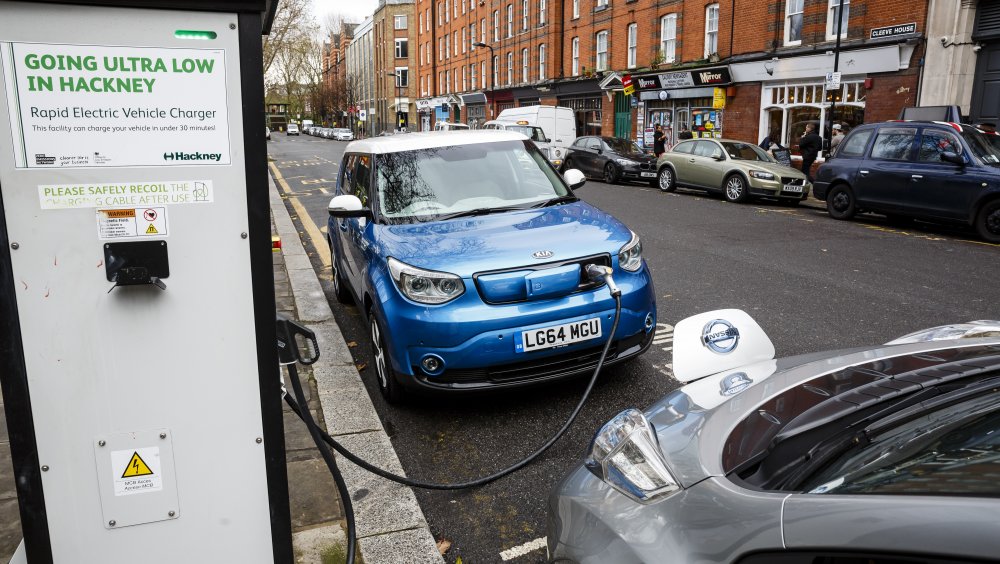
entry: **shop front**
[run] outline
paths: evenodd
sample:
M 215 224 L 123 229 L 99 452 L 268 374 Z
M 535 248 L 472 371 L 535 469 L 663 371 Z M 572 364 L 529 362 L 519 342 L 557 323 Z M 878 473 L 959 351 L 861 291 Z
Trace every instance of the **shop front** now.
M 447 97 L 436 97 L 432 98 L 422 98 L 416 100 L 416 106 L 419 122 L 419 131 L 432 131 L 435 121 L 447 121 L 449 112 L 448 110 L 449 100 Z
M 713 67 L 693 70 L 634 75 L 632 81 L 639 98 L 639 115 L 636 120 L 642 124 L 642 133 L 639 137 L 643 145 L 651 149 L 656 125 L 660 125 L 664 132 L 667 150 L 690 133 L 692 138 L 722 138 L 726 98 L 725 89 L 732 81 L 728 67 Z
M 482 93 L 474 93 L 470 94 L 464 94 L 459 96 L 465 107 L 466 123 L 473 129 L 479 129 L 486 120 L 486 96 Z

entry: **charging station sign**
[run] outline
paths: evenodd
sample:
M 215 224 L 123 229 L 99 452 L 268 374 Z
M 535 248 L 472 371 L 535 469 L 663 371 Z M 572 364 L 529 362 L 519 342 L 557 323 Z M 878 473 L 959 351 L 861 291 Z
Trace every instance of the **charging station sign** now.
M 0 64 L 9 105 L 15 167 L 27 169 L 230 165 L 231 159 L 224 49 L 163 48 L 6 42 L 0 44 Z

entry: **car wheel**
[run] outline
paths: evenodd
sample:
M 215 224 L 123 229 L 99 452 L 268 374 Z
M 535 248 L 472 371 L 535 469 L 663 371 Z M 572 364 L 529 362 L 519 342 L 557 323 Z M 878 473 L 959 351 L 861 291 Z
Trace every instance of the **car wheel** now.
M 663 166 L 658 173 L 657 185 L 662 192 L 673 192 L 676 188 L 676 184 L 673 171 L 669 166 Z
M 608 184 L 615 184 L 618 182 L 620 174 L 616 165 L 612 162 L 608 162 L 604 168 L 604 182 Z
M 392 404 L 401 403 L 403 395 L 400 385 L 396 380 L 395 375 L 387 355 L 388 354 L 382 330 L 373 312 L 369 312 L 370 326 L 370 342 L 372 351 L 378 387 L 385 400 Z
M 560 172 L 563 173 L 568 170 L 574 168 L 573 164 L 571 159 L 567 158 L 563 163 Z
M 340 271 L 337 265 L 337 260 L 336 253 L 331 249 L 332 277 L 333 278 L 334 292 L 337 301 L 342 304 L 351 304 L 353 301 L 349 288 L 345 284 Z
M 1000 200 L 994 200 L 985 204 L 979 211 L 976 222 L 976 228 L 981 238 L 992 243 L 1000 243 Z
M 730 202 L 737 203 L 746 201 L 748 197 L 748 193 L 747 184 L 744 178 L 739 174 L 732 174 L 724 180 L 724 195 L 726 200 Z
M 855 198 L 851 189 L 844 185 L 837 185 L 827 194 L 827 207 L 829 215 L 834 219 L 843 220 L 851 219 L 857 211 Z

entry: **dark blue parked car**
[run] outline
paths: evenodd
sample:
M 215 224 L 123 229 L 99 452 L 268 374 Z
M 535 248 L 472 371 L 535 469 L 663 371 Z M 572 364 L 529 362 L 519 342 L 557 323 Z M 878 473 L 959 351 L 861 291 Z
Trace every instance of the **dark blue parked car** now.
M 829 214 L 835 219 L 849 219 L 857 213 L 871 211 L 893 216 L 962 223 L 973 226 L 981 237 L 989 242 L 1000 243 L 1000 153 L 979 130 L 971 126 L 942 122 L 917 122 L 907 121 L 863 125 L 856 128 L 840 143 L 835 154 L 819 167 L 814 185 L 815 197 L 826 200 Z
M 585 182 L 580 170 L 567 170 L 563 178 L 524 135 L 501 131 L 458 131 L 407 134 L 352 142 L 345 150 L 328 224 L 336 297 L 345 303 L 353 298 L 368 320 L 379 388 L 388 401 L 400 400 L 406 388 L 451 391 L 517 386 L 592 371 L 607 339 L 612 339 L 608 364 L 635 357 L 649 347 L 656 321 L 655 293 L 637 235 L 614 217 L 577 199 L 570 189 Z M 622 292 L 622 310 L 617 331 L 610 335 L 616 305 L 604 281 L 588 277 L 586 266 L 612 267 L 614 280 Z

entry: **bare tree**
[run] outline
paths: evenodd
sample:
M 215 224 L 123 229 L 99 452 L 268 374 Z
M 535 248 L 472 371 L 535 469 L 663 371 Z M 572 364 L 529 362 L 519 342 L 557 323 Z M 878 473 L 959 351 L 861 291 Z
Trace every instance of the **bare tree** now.
M 311 0 L 284 0 L 278 4 L 270 34 L 263 37 L 263 71 L 266 76 L 271 69 L 280 52 L 290 43 L 294 43 L 301 39 L 305 26 L 310 24 L 315 26 L 315 21 L 311 14 Z

